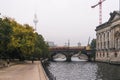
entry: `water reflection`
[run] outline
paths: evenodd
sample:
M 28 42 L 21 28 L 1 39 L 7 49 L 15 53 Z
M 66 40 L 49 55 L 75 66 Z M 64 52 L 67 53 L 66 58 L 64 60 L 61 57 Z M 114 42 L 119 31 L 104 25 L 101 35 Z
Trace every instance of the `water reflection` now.
M 71 57 L 71 61 L 88 61 L 84 59 L 81 59 L 78 57 Z M 54 61 L 66 61 L 66 58 L 55 58 Z
M 50 67 L 49 65 L 49 69 L 54 75 L 55 77 L 56 75 L 56 80 L 120 80 L 120 76 L 119 78 L 120 72 L 120 67 L 118 66 L 112 65 L 101 63 L 97 63 L 81 62 L 51 62 Z
M 55 58 L 54 61 L 66 61 L 66 58 Z
M 78 57 L 71 57 L 71 61 L 88 61 L 84 59 L 81 59 Z
M 97 63 L 98 67 L 97 72 L 97 79 L 106 80 L 120 80 L 120 65 L 112 65 L 104 63 Z

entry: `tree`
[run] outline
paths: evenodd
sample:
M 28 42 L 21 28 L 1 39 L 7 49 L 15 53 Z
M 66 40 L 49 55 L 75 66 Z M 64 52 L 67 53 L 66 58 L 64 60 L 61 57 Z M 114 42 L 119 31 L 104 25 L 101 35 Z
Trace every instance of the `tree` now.
M 96 39 L 93 39 L 90 46 L 91 46 L 91 49 L 96 49 Z
M 31 25 L 30 27 L 28 24 L 22 25 L 18 23 L 13 19 L 9 18 L 3 18 L 5 19 L 0 18 L 0 46 L 1 44 L 0 51 L 0 56 L 4 56 L 5 57 L 14 59 L 15 58 L 22 60 L 24 60 L 26 58 L 35 57 L 33 58 L 38 58 L 42 57 L 47 58 L 49 53 L 48 50 L 48 46 L 45 42 L 43 37 L 42 36 L 42 35 L 37 34 L 39 33 L 34 32 L 34 30 Z
M 18 24 L 17 22 L 13 20 L 11 23 L 11 24 L 13 28 L 13 35 L 10 37 L 12 37 L 11 42 L 9 45 L 10 48 L 11 46 L 12 50 L 12 51 L 16 51 L 17 52 L 16 56 L 17 54 L 20 59 L 24 59 L 27 54 L 31 55 L 34 51 L 34 47 L 35 43 L 34 44 L 35 40 L 35 35 L 33 31 L 34 31 L 32 27 L 27 24 L 23 25 Z
M 8 55 L 9 51 L 8 49 L 9 47 L 8 46 L 11 40 L 12 30 L 12 26 L 10 24 L 10 19 L 9 19 L 5 17 L 4 19 L 0 19 L 0 46 L 1 44 L 0 50 L 1 56 L 6 57 L 6 58 L 9 57 L 9 53 Z
M 92 54 L 91 57 L 93 57 L 95 61 L 95 59 L 96 47 L 96 39 L 93 39 L 91 42 L 90 46 L 92 50 Z
M 43 37 L 41 37 L 43 36 L 36 33 L 35 42 L 35 50 L 34 54 L 36 55 L 37 54 L 38 55 L 39 53 L 39 57 L 46 58 L 50 57 L 49 56 L 48 46 L 45 42 Z

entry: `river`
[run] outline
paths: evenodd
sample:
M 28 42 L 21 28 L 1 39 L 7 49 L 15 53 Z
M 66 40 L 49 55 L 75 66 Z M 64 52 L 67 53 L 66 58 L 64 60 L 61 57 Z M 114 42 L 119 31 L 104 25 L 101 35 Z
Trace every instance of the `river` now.
M 80 61 L 74 61 L 70 62 L 50 62 L 50 66 L 48 68 L 52 74 L 56 77 L 56 80 L 120 80 L 120 66 L 118 65 L 113 65 L 105 63 L 90 62 Z

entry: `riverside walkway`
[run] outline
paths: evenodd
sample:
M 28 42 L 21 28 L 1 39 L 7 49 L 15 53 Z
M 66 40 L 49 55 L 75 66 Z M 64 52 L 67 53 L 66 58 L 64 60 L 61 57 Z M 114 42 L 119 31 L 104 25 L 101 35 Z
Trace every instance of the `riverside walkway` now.
M 41 61 L 35 61 L 32 65 L 32 62 L 30 61 L 28 61 L 22 64 L 19 64 L 4 68 L 0 69 L 0 80 L 49 80 L 45 73 L 43 68 L 40 62 Z

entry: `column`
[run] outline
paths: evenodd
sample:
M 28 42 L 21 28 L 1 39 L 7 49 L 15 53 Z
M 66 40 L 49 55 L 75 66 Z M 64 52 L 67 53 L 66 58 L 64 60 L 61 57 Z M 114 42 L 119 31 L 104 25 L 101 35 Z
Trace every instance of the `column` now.
M 96 48 L 98 51 L 99 48 L 99 44 L 98 46 L 99 42 L 98 43 L 99 39 L 99 34 L 97 32 L 96 37 L 97 35 L 96 42 Z
M 112 44 L 111 39 L 112 41 L 111 31 L 109 31 L 109 48 L 112 48 Z

